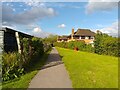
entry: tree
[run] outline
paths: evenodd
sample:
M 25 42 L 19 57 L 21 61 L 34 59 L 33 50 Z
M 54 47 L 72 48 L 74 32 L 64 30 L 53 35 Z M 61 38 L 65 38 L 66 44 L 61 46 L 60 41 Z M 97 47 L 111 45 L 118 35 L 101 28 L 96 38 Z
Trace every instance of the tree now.
M 108 55 L 118 56 L 118 38 L 107 35 L 108 34 L 98 33 L 100 34 L 96 34 L 94 43 L 96 44 L 94 44 L 95 48 L 95 53 L 99 54 L 103 54 Z
M 53 34 L 50 35 L 47 37 L 43 39 L 43 43 L 46 43 L 51 44 L 57 41 L 57 35 L 51 35 Z

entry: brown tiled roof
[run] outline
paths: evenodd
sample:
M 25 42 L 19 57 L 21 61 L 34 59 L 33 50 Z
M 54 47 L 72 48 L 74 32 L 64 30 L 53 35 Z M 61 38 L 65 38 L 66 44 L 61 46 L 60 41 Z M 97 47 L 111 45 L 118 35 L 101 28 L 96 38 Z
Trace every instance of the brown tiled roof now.
M 95 36 L 95 33 L 88 29 L 79 29 L 73 34 L 75 35 L 88 36 Z

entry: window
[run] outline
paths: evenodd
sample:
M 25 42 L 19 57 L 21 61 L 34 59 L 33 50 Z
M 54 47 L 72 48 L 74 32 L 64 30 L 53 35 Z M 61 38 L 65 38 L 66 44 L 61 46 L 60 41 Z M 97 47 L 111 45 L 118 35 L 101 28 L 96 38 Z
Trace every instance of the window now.
M 94 37 L 89 38 L 92 39 L 94 39 Z
M 94 37 L 90 36 L 89 35 L 89 39 L 94 39 Z
M 85 36 L 81 36 L 81 39 L 85 39 Z

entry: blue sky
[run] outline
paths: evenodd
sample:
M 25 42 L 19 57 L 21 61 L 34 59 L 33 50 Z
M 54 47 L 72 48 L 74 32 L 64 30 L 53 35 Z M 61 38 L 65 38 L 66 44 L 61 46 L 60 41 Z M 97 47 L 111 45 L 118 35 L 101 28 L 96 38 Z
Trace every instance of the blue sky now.
M 97 31 L 95 30 L 100 30 L 105 33 L 107 33 L 114 36 L 117 35 L 118 27 L 118 7 L 116 2 L 91 2 L 92 0 L 87 1 L 89 2 L 47 2 L 49 3 L 43 2 L 6 2 L 2 3 L 2 22 L 3 26 L 7 26 L 13 28 L 22 32 L 25 32 L 36 36 L 43 37 L 50 35 L 48 34 L 67 35 L 71 33 L 71 29 L 74 28 L 75 30 L 75 31 L 79 28 L 85 28 L 90 29 L 95 32 Z

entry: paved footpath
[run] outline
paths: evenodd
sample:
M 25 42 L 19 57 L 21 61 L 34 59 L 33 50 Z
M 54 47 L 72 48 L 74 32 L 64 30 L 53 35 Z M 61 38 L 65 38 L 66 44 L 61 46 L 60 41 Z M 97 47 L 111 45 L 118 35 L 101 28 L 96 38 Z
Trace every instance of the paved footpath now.
M 48 57 L 48 59 L 46 63 L 36 75 L 32 80 L 30 83 L 29 87 L 27 88 L 72 88 L 72 84 L 70 79 L 69 78 L 68 72 L 66 70 L 64 64 L 63 64 L 59 55 L 56 49 L 54 48 L 56 47 L 53 47 L 51 52 Z

